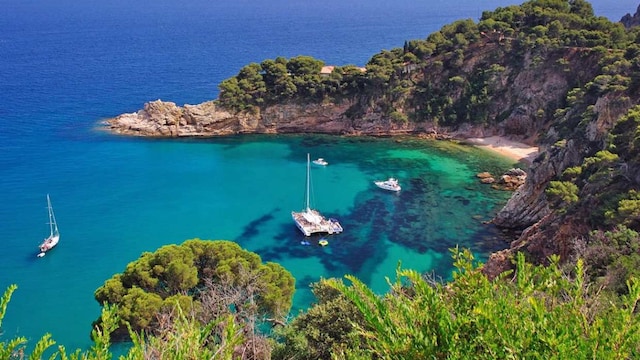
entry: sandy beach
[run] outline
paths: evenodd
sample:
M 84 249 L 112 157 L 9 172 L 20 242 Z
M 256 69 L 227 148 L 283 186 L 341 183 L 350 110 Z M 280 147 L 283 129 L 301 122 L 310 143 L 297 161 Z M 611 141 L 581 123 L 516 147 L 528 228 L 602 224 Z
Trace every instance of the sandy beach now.
M 497 136 L 490 136 L 492 137 L 480 138 L 469 138 L 465 140 L 468 143 L 500 154 L 518 161 L 522 161 L 531 164 L 539 152 L 539 148 L 530 146 L 526 144 L 513 141 L 503 137 Z

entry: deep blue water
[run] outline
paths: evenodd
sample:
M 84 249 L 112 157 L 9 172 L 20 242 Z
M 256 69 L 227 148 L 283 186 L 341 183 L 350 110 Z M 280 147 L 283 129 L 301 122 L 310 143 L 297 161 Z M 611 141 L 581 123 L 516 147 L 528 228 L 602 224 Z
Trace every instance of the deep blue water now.
M 100 312 L 92 291 L 144 252 L 191 238 L 234 240 L 268 260 L 282 263 L 297 279 L 295 311 L 313 301 L 306 285 L 323 277 L 356 274 L 378 291 L 385 291 L 384 276 L 392 276 L 397 264 L 446 277 L 450 274 L 449 248 L 458 244 L 472 248 L 481 258 L 502 245 L 494 230 L 482 224 L 503 204 L 508 195 L 478 184 L 473 175 L 480 171 L 505 169 L 514 164 L 477 150 L 408 139 L 348 139 L 319 136 L 249 136 L 218 139 L 169 141 L 117 137 L 94 130 L 99 120 L 141 108 L 144 102 L 157 99 L 194 104 L 217 97 L 217 84 L 251 62 L 282 56 L 310 55 L 336 65 L 353 64 L 363 66 L 378 51 L 402 46 L 405 40 L 423 38 L 446 23 L 463 18 L 478 19 L 482 11 L 519 2 L 503 0 L 477 1 L 374 0 L 336 1 L 175 1 L 36 1 L 0 0 L 0 223 L 0 291 L 10 284 L 18 285 L 2 327 L 5 336 L 22 335 L 34 341 L 47 332 L 69 349 L 88 346 L 90 325 Z M 328 248 L 299 246 L 301 236 L 291 221 L 290 211 L 302 209 L 306 153 L 329 160 L 329 167 L 312 169 L 316 208 L 341 220 L 346 232 L 331 238 Z M 37 245 L 47 235 L 45 194 L 50 193 L 62 235 L 60 245 L 43 259 L 36 259 Z M 615 20 L 637 8 L 637 1 L 594 1 L 595 13 Z M 375 190 L 371 181 L 392 176 L 400 178 L 404 190 L 398 195 Z

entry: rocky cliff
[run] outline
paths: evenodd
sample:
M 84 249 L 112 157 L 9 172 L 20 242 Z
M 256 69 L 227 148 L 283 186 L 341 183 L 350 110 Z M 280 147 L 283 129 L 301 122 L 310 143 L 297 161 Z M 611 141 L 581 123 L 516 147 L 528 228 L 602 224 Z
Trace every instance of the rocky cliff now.
M 434 132 L 432 124 L 394 123 L 388 118 L 376 113 L 371 113 L 355 119 L 350 118 L 344 114 L 352 104 L 348 103 L 336 104 L 281 104 L 265 107 L 254 113 L 233 113 L 217 105 L 214 100 L 195 105 L 179 106 L 172 102 L 157 100 L 144 104 L 144 108 L 134 113 L 126 113 L 103 122 L 104 127 L 113 133 L 132 136 L 157 137 L 206 137 L 253 133 L 263 134 L 276 133 L 318 133 L 342 135 L 385 135 L 430 133 Z
M 639 5 L 634 16 L 629 13 L 628 13 L 622 17 L 621 22 L 626 28 L 629 28 L 640 25 L 640 5 Z

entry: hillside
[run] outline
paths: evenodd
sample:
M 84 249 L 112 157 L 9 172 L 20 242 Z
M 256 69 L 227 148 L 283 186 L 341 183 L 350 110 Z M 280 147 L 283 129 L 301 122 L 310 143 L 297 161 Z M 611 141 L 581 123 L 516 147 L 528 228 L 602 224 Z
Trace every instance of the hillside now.
M 156 101 L 148 103 L 138 113 L 121 115 L 106 122 L 110 131 L 130 135 L 174 137 L 181 136 L 213 136 L 244 133 L 312 132 L 348 135 L 378 135 L 409 134 L 450 137 L 481 137 L 498 135 L 539 146 L 541 153 L 528 170 L 527 180 L 495 218 L 494 223 L 517 234 L 509 249 L 492 256 L 484 268 L 491 277 L 511 267 L 514 254 L 522 250 L 532 262 L 545 263 L 551 254 L 559 254 L 564 262 L 572 262 L 579 257 L 586 257 L 590 275 L 613 289 L 621 289 L 620 284 L 640 266 L 637 250 L 640 213 L 640 196 L 637 192 L 640 176 L 635 136 L 640 118 L 640 30 L 594 16 L 592 6 L 586 1 L 532 0 L 522 4 L 484 12 L 479 21 L 461 20 L 445 26 L 425 39 L 408 41 L 401 47 L 375 54 L 363 70 L 351 65 L 334 67 L 329 73 L 323 61 L 304 56 L 288 59 L 280 58 L 247 65 L 236 76 L 221 82 L 219 99 L 201 104 L 181 107 L 169 102 Z

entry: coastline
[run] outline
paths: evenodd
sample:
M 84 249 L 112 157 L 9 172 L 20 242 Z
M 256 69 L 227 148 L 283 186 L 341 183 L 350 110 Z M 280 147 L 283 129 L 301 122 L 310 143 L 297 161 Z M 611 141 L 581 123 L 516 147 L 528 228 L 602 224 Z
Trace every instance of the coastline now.
M 392 129 L 386 124 L 380 123 L 380 119 L 374 120 L 367 126 L 362 126 L 356 130 L 346 127 L 340 118 L 346 109 L 340 107 L 284 105 L 265 110 L 262 116 L 249 115 L 239 116 L 218 107 L 213 100 L 196 105 L 185 105 L 181 107 L 172 102 L 157 100 L 145 103 L 143 109 L 133 113 L 125 113 L 112 118 L 100 121 L 100 129 L 116 134 L 123 135 L 147 137 L 205 137 L 252 133 L 302 133 L 311 131 L 319 133 L 341 135 L 370 135 L 374 136 L 408 134 L 425 131 L 425 129 L 410 128 Z M 463 143 L 485 149 L 516 161 L 521 161 L 530 165 L 539 153 L 539 147 L 512 140 L 508 136 L 495 136 L 473 138 L 453 136 Z M 268 122 L 263 118 L 267 113 Z M 289 116 L 283 117 L 283 112 Z M 451 135 L 444 138 L 451 139 Z
M 468 144 L 491 151 L 518 161 L 522 161 L 530 165 L 539 153 L 539 148 L 515 141 L 509 139 L 501 136 L 489 136 L 491 137 L 479 138 L 468 138 L 464 140 Z

